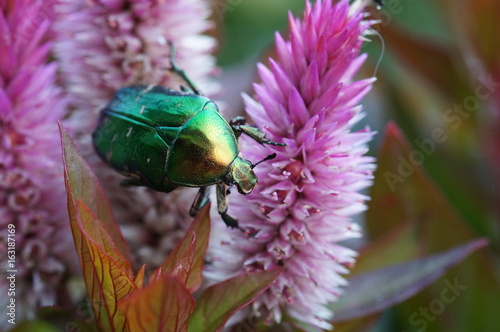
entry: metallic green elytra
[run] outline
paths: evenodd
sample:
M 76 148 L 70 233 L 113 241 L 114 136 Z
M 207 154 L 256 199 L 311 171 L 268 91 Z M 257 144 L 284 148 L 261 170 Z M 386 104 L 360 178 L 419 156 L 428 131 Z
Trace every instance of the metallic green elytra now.
M 146 186 L 158 191 L 171 192 L 179 186 L 201 187 L 190 211 L 192 216 L 208 201 L 206 187 L 216 184 L 218 209 L 227 226 L 238 227 L 237 220 L 227 214 L 227 186 L 235 185 L 240 193 L 247 194 L 253 190 L 258 180 L 252 169 L 257 165 L 238 156 L 239 152 L 237 139 L 243 132 L 262 144 L 284 145 L 272 142 L 255 128 L 246 125 L 243 117 L 237 117 L 229 123 L 221 116 L 215 103 L 202 95 L 182 70 L 178 69 L 173 61 L 172 50 L 171 59 L 172 71 L 186 81 L 193 92 L 179 91 L 157 86 L 138 85 L 120 89 L 112 100 L 101 112 L 98 124 L 93 134 L 94 147 L 103 160 L 116 170 L 127 176 L 123 184 Z M 274 153 L 263 160 L 275 158 Z
M 218 183 L 234 173 L 239 166 L 249 176 L 241 184 L 241 189 L 245 194 L 255 186 L 256 178 L 250 168 L 251 164 L 237 158 L 238 150 L 236 138 L 230 126 L 221 116 L 215 104 L 209 99 L 199 95 L 182 93 L 177 91 L 156 86 L 148 91 L 147 86 L 140 85 L 120 89 L 113 100 L 102 112 L 94 137 L 94 143 L 98 153 L 107 163 L 120 172 L 137 176 L 129 181 L 147 186 L 159 191 L 170 192 L 178 186 L 199 187 Z

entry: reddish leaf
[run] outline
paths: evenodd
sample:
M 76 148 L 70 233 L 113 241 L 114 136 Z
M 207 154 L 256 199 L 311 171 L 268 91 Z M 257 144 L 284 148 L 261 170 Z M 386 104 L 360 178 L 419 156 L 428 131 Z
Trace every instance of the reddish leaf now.
M 196 309 L 191 318 L 189 328 L 190 332 L 204 331 L 205 332 L 220 331 L 229 318 L 238 310 L 252 302 L 274 282 L 278 275 L 283 271 L 280 267 L 272 270 L 246 275 L 235 277 L 214 285 L 205 290 L 197 304 Z
M 120 253 L 127 261 L 131 261 L 131 256 L 127 245 L 113 216 L 111 208 L 107 197 L 98 180 L 92 172 L 90 168 L 79 153 L 74 143 L 69 135 L 63 127 L 59 123 L 63 156 L 64 172 L 66 189 L 68 197 L 68 208 L 70 217 L 74 216 L 76 203 L 80 198 L 83 202 L 102 223 L 111 237 L 114 245 Z M 79 242 L 77 238 L 74 243 Z
M 125 322 L 123 314 L 117 310 L 117 301 L 137 289 L 134 282 L 132 269 L 127 259 L 129 255 L 128 249 L 114 220 L 107 199 L 98 182 L 82 158 L 65 130 L 60 126 L 65 174 L 65 181 L 68 198 L 68 207 L 70 223 L 88 294 L 98 327 L 103 331 L 123 331 Z
M 134 281 L 137 286 L 139 289 L 143 287 L 144 278 L 145 274 L 145 265 L 142 265 L 142 266 L 137 273 L 137 274 Z
M 344 321 L 373 314 L 379 312 L 405 300 L 423 289 L 443 275 L 447 270 L 460 262 L 473 252 L 487 245 L 487 240 L 477 240 L 467 244 L 457 247 L 440 254 L 417 260 L 380 269 L 351 278 L 342 299 L 330 306 L 335 313 L 334 321 Z
M 115 247 L 110 236 L 104 226 L 83 202 L 81 199 L 78 199 L 76 207 L 77 209 L 77 216 L 80 215 L 81 219 L 79 219 L 80 223 L 81 231 L 84 232 L 85 237 L 93 242 L 121 268 L 127 275 L 130 279 L 134 278 L 133 270 L 130 264 Z
M 117 310 L 117 302 L 137 289 L 137 287 L 131 277 L 131 269 L 128 263 L 118 252 L 113 246 L 110 238 L 105 232 L 101 224 L 80 199 L 76 208 L 76 216 L 79 228 L 72 231 L 78 233 L 79 237 L 82 241 L 80 245 L 81 250 L 79 254 L 84 274 L 84 278 L 88 294 L 98 327 L 102 330 L 109 331 L 124 331 L 125 318 L 121 312 Z M 90 235 L 87 230 L 91 231 L 95 238 Z
M 156 279 L 166 272 L 172 273 L 178 277 L 192 293 L 200 286 L 202 279 L 202 272 L 204 257 L 207 249 L 210 230 L 210 220 L 209 216 L 210 204 L 207 204 L 197 215 L 194 220 L 183 239 L 175 247 L 167 259 L 151 276 L 150 282 Z
M 149 281 L 152 282 L 160 278 L 165 273 L 176 275 L 184 284 L 187 282 L 191 269 L 194 260 L 196 244 L 196 237 L 194 233 L 188 231 L 182 240 L 178 243 L 165 262 L 152 273 Z
M 134 332 L 178 332 L 187 331 L 189 318 L 195 307 L 195 301 L 179 279 L 176 276 L 165 274 L 163 276 L 144 288 L 135 292 L 130 296 L 122 300 L 119 304 L 120 310 L 125 314 L 127 323 L 127 331 Z

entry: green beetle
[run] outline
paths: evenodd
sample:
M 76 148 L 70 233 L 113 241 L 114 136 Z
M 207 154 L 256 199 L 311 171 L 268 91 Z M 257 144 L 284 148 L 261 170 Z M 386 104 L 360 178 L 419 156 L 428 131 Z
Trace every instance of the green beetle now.
M 110 103 L 101 111 L 98 124 L 93 134 L 93 142 L 98 155 L 113 168 L 128 177 L 122 184 L 131 185 L 146 186 L 158 191 L 171 192 L 179 186 L 201 187 L 190 210 L 190 214 L 194 215 L 208 200 L 207 186 L 216 184 L 218 211 L 226 224 L 231 227 L 238 227 L 238 221 L 227 214 L 227 186 L 235 185 L 241 194 L 248 194 L 254 189 L 258 180 L 252 169 L 260 162 L 274 158 L 275 154 L 269 156 L 255 164 L 238 156 L 239 152 L 237 138 L 243 133 L 262 144 L 285 145 L 271 141 L 255 128 L 245 125 L 245 119 L 239 116 L 228 123 L 221 115 L 216 104 L 211 100 L 203 96 L 182 70 L 178 68 L 173 60 L 173 48 L 171 44 L 171 71 L 183 79 L 193 91 L 179 91 L 158 86 L 137 85 L 120 89 Z

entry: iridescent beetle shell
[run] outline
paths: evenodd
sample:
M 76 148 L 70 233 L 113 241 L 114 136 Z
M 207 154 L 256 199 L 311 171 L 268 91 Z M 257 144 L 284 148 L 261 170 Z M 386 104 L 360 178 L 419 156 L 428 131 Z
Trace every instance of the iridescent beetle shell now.
M 94 143 L 97 152 L 108 164 L 125 175 L 132 176 L 130 183 L 147 186 L 159 191 L 170 192 L 178 186 L 200 187 L 224 182 L 233 168 L 242 168 L 249 178 L 236 185 L 241 192 L 246 193 L 250 192 L 258 181 L 251 169 L 252 164 L 239 158 L 237 140 L 232 128 L 220 114 L 215 103 L 206 97 L 190 93 L 185 93 L 157 86 L 151 88 L 141 85 L 119 89 L 114 98 L 102 112 L 96 129 L 93 135 Z

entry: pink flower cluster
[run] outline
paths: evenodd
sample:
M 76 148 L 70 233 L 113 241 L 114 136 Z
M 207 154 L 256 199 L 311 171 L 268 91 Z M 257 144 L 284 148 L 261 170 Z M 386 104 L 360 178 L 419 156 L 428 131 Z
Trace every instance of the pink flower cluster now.
M 345 281 L 342 276 L 355 261 L 356 252 L 338 243 L 344 240 L 361 236 L 360 227 L 351 221 L 352 216 L 364 210 L 367 197 L 359 192 L 370 185 L 374 168 L 374 158 L 365 155 L 368 150 L 366 143 L 375 135 L 367 128 L 353 132 L 353 127 L 363 116 L 359 102 L 370 89 L 375 79 L 353 80 L 366 56 L 359 55 L 362 42 L 372 22 L 365 20 L 364 3 L 358 1 L 350 5 L 347 0 L 334 4 L 329 0 L 319 0 L 312 4 L 307 1 L 303 21 L 290 16 L 288 41 L 276 34 L 275 45 L 277 60 L 269 59 L 269 68 L 262 64 L 258 65 L 261 83 L 254 84 L 255 98 L 244 96 L 247 113 L 258 127 L 265 131 L 271 140 L 286 143 L 286 147 L 258 146 L 254 141 L 242 137 L 242 156 L 250 160 L 260 160 L 271 152 L 277 153 L 276 159 L 254 168 L 260 182 L 252 193 L 245 197 L 238 195 L 231 195 L 230 213 L 238 217 L 242 228 L 249 230 L 256 235 L 251 238 L 240 232 L 218 229 L 213 231 L 207 275 L 216 280 L 222 280 L 236 274 L 270 269 L 282 265 L 285 271 L 254 305 L 256 312 L 279 322 L 283 311 L 298 320 L 327 329 L 333 313 L 325 306 L 338 298 Z
M 69 271 L 78 272 L 69 229 L 63 178 L 59 135 L 56 121 L 66 116 L 68 102 L 61 89 L 55 84 L 57 63 L 47 63 L 51 44 L 46 39 L 53 17 L 53 1 L 8 0 L 0 2 L 0 228 L 0 259 L 3 271 L 16 270 L 16 285 L 17 315 L 18 321 L 31 314 L 37 306 L 55 304 L 58 293 L 62 294 L 62 277 Z M 15 256 L 6 254 L 8 227 L 14 231 Z M 4 277 L 0 281 L 2 308 L 8 300 L 6 288 L 8 280 Z M 2 314 L 0 327 L 8 317 Z

